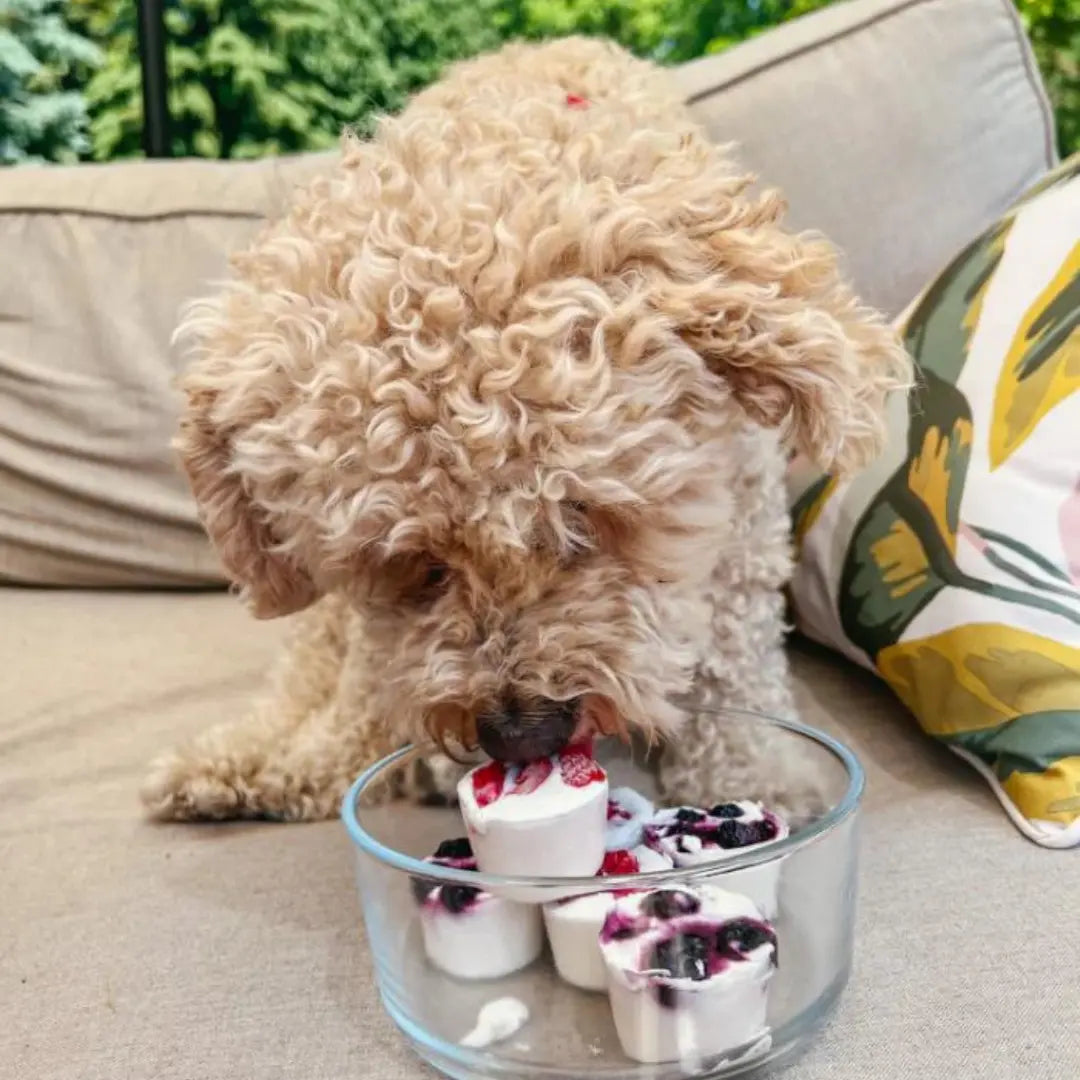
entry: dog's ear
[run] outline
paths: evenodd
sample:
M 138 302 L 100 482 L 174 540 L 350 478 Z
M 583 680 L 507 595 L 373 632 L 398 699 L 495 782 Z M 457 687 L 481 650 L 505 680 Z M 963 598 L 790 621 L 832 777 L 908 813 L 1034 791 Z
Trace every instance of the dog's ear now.
M 287 555 L 276 550 L 270 525 L 246 492 L 242 478 L 235 472 L 229 425 L 214 415 L 219 392 L 201 384 L 196 370 L 184 380 L 187 403 L 175 444 L 199 508 L 200 516 L 226 571 L 256 618 L 271 618 L 296 612 L 308 606 L 318 594 L 309 576 Z
M 755 197 L 731 189 L 720 205 L 707 210 L 698 202 L 681 237 L 681 266 L 669 266 L 665 281 L 658 285 L 654 301 L 714 373 L 724 378 L 738 402 L 752 418 L 766 426 L 780 429 L 788 442 L 824 469 L 843 471 L 859 467 L 877 455 L 884 440 L 884 401 L 889 392 L 910 384 L 910 363 L 895 334 L 876 313 L 861 305 L 839 275 L 835 250 L 821 237 L 788 233 L 779 224 L 785 207 L 775 192 Z

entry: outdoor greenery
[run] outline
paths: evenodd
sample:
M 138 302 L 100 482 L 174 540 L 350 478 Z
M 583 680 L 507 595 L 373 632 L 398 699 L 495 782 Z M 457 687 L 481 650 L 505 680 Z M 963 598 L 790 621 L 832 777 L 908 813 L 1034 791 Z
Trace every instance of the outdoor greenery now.
M 500 39 L 494 3 L 489 0 L 179 0 L 166 9 L 173 154 L 244 158 L 334 145 L 345 124 L 365 130 L 376 113 L 399 108 L 410 92 L 432 80 L 447 61 L 498 45 Z M 94 156 L 100 160 L 139 152 L 142 126 L 135 9 L 133 0 L 78 0 L 86 28 L 96 28 L 106 52 L 105 62 L 87 86 Z
M 331 146 L 346 124 L 366 132 L 377 114 L 398 109 L 412 91 L 432 80 L 447 62 L 493 47 L 508 37 L 539 38 L 573 32 L 610 35 L 640 54 L 670 64 L 720 50 L 777 24 L 827 4 L 833 0 L 166 0 L 173 154 L 220 157 L 248 157 Z M 141 153 L 142 114 L 134 0 L 0 0 L 0 163 L 35 155 L 61 161 L 76 154 L 105 159 Z M 1062 152 L 1080 149 L 1080 0 L 1015 0 L 1030 34 L 1056 108 Z M 83 136 L 89 113 L 89 143 Z
M 1045 80 L 1056 113 L 1059 144 L 1063 155 L 1080 151 L 1080 0 L 1016 0 Z
M 99 50 L 90 41 L 69 29 L 61 18 L 62 0 L 0 0 L 0 165 L 39 159 L 59 161 L 75 160 L 91 147 L 86 135 L 87 115 L 84 96 L 68 86 L 67 80 L 77 74 L 84 81 L 100 60 Z

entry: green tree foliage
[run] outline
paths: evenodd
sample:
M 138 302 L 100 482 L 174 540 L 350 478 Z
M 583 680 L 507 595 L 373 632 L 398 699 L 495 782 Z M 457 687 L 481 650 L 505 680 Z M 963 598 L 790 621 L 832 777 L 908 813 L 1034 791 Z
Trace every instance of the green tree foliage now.
M 38 159 L 73 160 L 88 148 L 86 104 L 80 94 L 64 87 L 67 79 L 77 70 L 84 74 L 101 60 L 95 45 L 68 28 L 61 17 L 62 0 L 0 0 L 0 165 Z
M 366 131 L 378 113 L 397 110 L 411 91 L 431 81 L 447 61 L 497 46 L 501 37 L 492 0 L 193 0 L 176 0 L 166 10 L 173 154 L 218 157 L 250 157 L 333 146 L 345 125 Z M 78 0 L 86 26 L 93 24 L 106 43 L 106 61 L 86 90 L 92 113 L 93 155 L 102 159 L 139 153 L 142 121 L 134 3 L 113 0 Z
M 499 6 L 499 24 L 504 36 L 537 39 L 576 34 L 611 37 L 640 55 L 659 58 L 669 51 L 672 32 L 672 0 L 504 0 Z
M 366 133 L 378 113 L 397 110 L 411 92 L 434 79 L 447 62 L 488 49 L 509 37 L 541 38 L 570 33 L 610 35 L 639 54 L 672 64 L 717 51 L 835 0 L 167 0 L 173 153 L 236 158 L 330 146 L 346 124 Z M 139 153 L 142 125 L 139 72 L 135 49 L 135 0 L 68 0 L 68 17 L 74 27 L 102 45 L 107 58 L 87 87 L 94 157 L 107 158 Z M 1015 0 L 1030 33 L 1056 109 L 1062 152 L 1080 149 L 1080 0 Z M 0 0 L 0 12 L 5 4 L 53 7 L 53 0 Z
M 1031 40 L 1055 110 L 1059 143 L 1062 155 L 1080 151 L 1080 0 L 1015 0 Z

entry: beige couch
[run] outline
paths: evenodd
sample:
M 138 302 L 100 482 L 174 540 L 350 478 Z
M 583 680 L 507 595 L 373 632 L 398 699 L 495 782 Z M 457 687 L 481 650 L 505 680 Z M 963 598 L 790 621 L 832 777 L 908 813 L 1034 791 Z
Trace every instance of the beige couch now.
M 141 820 L 135 794 L 144 762 L 159 748 L 241 708 L 256 686 L 283 627 L 251 623 L 227 594 L 166 448 L 176 406 L 167 387 L 178 360 L 168 342 L 178 306 L 224 269 L 226 249 L 242 242 L 296 181 L 326 162 L 308 159 L 252 164 L 182 163 L 0 172 L 0 837 L 0 1076 L 29 1080 L 129 1080 L 419 1078 L 431 1075 L 404 1048 L 376 1000 L 343 831 L 338 825 L 157 827 Z M 877 683 L 837 660 L 795 647 L 804 717 L 850 741 L 869 769 L 857 971 L 838 1015 L 816 1047 L 790 1070 L 791 1080 L 1080 1076 L 1080 943 L 1076 911 L 1080 865 L 1072 855 L 1038 850 L 1017 835 L 980 779 L 926 740 Z M 741 142 L 746 160 L 789 193 L 795 222 L 825 229 L 847 249 L 851 271 L 867 298 L 896 313 L 956 248 L 1003 208 L 1053 161 L 1050 115 L 1029 55 L 1007 0 L 855 0 L 677 73 L 712 135 Z

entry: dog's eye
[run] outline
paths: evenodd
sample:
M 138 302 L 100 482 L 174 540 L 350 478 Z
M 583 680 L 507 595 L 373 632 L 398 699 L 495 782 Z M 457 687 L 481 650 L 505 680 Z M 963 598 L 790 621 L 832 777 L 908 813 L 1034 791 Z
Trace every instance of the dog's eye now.
M 450 581 L 451 571 L 445 564 L 432 561 L 425 565 L 409 591 L 413 599 L 419 603 L 430 603 L 442 595 Z
M 425 573 L 422 584 L 422 588 L 426 591 L 432 591 L 439 590 L 447 581 L 449 574 L 448 568 L 444 564 L 434 563 L 429 565 Z

